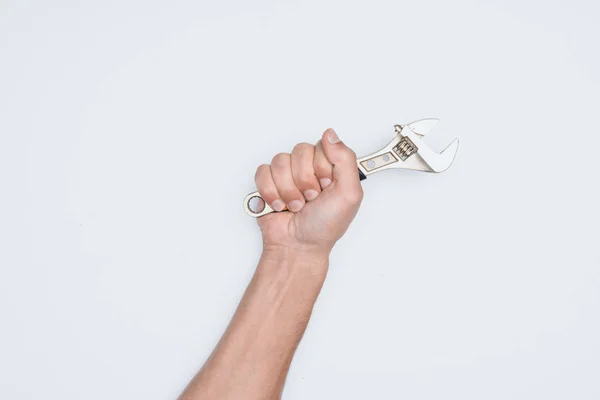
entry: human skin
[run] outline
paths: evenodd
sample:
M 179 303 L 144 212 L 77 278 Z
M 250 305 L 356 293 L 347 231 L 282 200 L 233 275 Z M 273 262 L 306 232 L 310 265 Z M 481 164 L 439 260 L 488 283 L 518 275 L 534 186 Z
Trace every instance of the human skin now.
M 291 154 L 281 153 L 275 156 L 270 165 L 261 165 L 255 174 L 256 187 L 261 196 L 274 210 L 281 211 L 287 206 L 289 212 L 273 213 L 258 218 L 263 240 L 263 252 L 253 277 L 227 329 L 211 355 L 180 397 L 181 400 L 242 399 L 246 400 L 279 399 L 295 351 L 303 335 L 327 273 L 330 253 L 337 240 L 344 234 L 357 212 L 363 197 L 362 188 L 358 177 L 355 153 L 343 143 L 332 129 L 327 129 L 316 145 L 302 143 L 295 146 Z

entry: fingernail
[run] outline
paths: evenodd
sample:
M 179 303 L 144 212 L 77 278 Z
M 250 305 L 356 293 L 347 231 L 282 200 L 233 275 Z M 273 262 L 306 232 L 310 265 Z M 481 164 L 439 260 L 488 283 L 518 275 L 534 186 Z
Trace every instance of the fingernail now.
M 304 195 L 306 199 L 310 201 L 314 199 L 318 196 L 318 192 L 316 190 L 312 190 L 312 189 L 304 192 Z
M 322 189 L 324 189 L 329 186 L 332 182 L 332 180 L 328 178 L 323 178 L 319 180 L 320 184 Z
M 289 203 L 288 208 L 293 212 L 298 212 L 303 206 L 303 202 L 299 200 L 294 200 Z
M 279 212 L 283 210 L 285 206 L 284 202 L 280 200 L 276 200 L 272 202 L 271 206 L 274 210 Z
M 333 129 L 329 129 L 329 131 L 327 135 L 327 140 L 328 138 L 329 143 L 334 144 L 340 142 L 340 140 L 336 133 Z

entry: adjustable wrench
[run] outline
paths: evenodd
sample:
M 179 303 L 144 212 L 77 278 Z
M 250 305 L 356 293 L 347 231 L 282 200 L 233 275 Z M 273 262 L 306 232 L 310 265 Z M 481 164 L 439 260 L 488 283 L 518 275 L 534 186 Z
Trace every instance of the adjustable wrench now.
M 433 151 L 425 142 L 423 138 L 440 120 L 431 118 L 415 121 L 406 125 L 394 125 L 396 134 L 390 143 L 380 150 L 367 156 L 356 159 L 360 180 L 366 179 L 368 175 L 388 169 L 409 169 L 418 171 L 439 173 L 448 169 L 454 160 L 458 149 L 459 141 L 457 137 L 440 153 Z M 275 211 L 261 198 L 259 192 L 254 192 L 247 195 L 244 200 L 244 208 L 248 215 L 256 218 Z

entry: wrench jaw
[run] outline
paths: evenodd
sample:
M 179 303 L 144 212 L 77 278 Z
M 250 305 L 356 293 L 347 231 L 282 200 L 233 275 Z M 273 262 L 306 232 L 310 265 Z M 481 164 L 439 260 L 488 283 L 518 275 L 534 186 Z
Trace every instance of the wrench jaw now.
M 459 141 L 457 137 L 440 153 L 433 151 L 425 142 L 422 135 L 418 134 L 409 126 L 405 126 L 402 130 L 400 134 L 410 138 L 418 148 L 418 154 L 429 168 L 428 172 L 433 172 L 438 173 L 443 172 L 450 167 L 454 160 L 458 150 Z
M 395 126 L 396 135 L 392 141 L 382 149 L 376 152 L 357 160 L 358 167 L 365 176 L 387 169 L 407 169 L 426 172 L 442 172 L 449 168 L 455 157 L 458 147 L 458 139 L 456 138 L 440 153 L 435 152 L 423 141 L 423 136 L 438 123 L 438 119 L 425 119 L 403 126 L 399 125 Z
M 443 172 L 447 170 L 453 163 L 455 158 L 458 151 L 459 143 L 459 138 L 454 138 L 452 142 L 439 154 L 436 153 L 435 164 L 434 164 L 433 160 L 431 165 L 433 164 L 436 166 L 431 168 L 437 173 Z
M 420 136 L 424 136 L 434 129 L 440 121 L 436 118 L 427 118 L 425 119 L 418 120 L 406 125 L 413 131 L 413 132 Z

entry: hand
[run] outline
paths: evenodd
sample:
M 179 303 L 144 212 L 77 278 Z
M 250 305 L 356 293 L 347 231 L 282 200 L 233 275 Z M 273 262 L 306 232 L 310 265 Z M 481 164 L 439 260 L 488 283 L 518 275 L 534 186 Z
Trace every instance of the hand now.
M 314 146 L 307 143 L 301 143 L 295 146 L 291 154 L 285 153 L 276 154 L 270 165 L 262 165 L 256 170 L 255 180 L 257 189 L 263 199 L 276 211 L 282 211 L 286 205 L 290 212 L 271 213 L 257 219 L 262 232 L 265 249 L 279 249 L 298 250 L 305 253 L 312 252 L 327 256 L 335 243 L 344 234 L 357 212 L 363 197 L 363 193 L 358 174 L 355 153 L 343 143 L 331 128 L 324 132 L 321 140 Z

